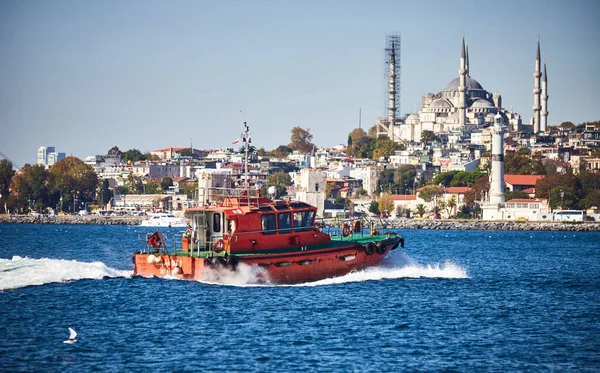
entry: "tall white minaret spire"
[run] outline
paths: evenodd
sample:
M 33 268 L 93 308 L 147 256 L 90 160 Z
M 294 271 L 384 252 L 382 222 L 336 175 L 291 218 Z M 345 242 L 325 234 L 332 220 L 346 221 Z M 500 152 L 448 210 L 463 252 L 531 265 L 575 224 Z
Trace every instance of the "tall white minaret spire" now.
M 396 119 L 396 76 L 396 50 L 395 41 L 392 39 L 390 48 L 389 73 L 389 79 L 388 102 L 388 119 L 389 123 L 388 130 L 388 137 L 394 142 L 394 127 Z
M 534 87 L 533 94 L 534 92 L 533 119 L 533 133 L 535 134 L 539 133 L 540 129 L 540 115 L 541 87 L 541 69 L 540 46 L 540 41 L 538 35 L 538 40 L 536 58 L 534 76 Z
M 491 158 L 492 160 L 490 182 L 490 195 L 489 200 L 491 205 L 495 205 L 505 202 L 504 179 L 504 160 L 503 137 L 505 129 L 502 116 L 498 113 L 494 118 L 494 125 L 491 130 L 492 136 L 492 151 Z
M 459 124 L 464 126 L 466 122 L 466 105 L 465 101 L 466 86 L 467 66 L 465 44 L 465 40 L 463 35 L 461 54 L 459 74 L 459 85 L 458 89 L 459 93 L 458 102 L 458 108 Z
M 546 59 L 544 57 L 544 63 L 542 75 L 541 88 L 541 113 L 540 132 L 547 132 L 548 128 L 547 127 L 548 108 L 547 107 L 549 95 L 548 96 L 547 85 Z
M 466 76 L 469 77 L 470 77 L 470 65 L 469 56 L 468 45 L 468 41 L 469 40 L 465 41 L 466 51 Z

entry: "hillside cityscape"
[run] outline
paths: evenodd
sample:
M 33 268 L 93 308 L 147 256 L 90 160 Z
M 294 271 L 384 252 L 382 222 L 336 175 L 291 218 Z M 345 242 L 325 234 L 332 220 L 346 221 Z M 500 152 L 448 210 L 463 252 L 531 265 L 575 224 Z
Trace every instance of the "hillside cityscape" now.
M 385 47 L 387 115 L 365 131 L 360 125 L 348 134 L 346 144 L 331 148 L 322 148 L 315 145 L 309 128 L 291 128 L 290 143 L 271 150 L 255 147 L 248 132 L 242 131 L 239 139 L 223 149 L 196 149 L 192 147 L 168 147 L 143 153 L 137 149 L 122 150 L 115 146 L 100 155 L 91 155 L 82 160 L 57 151 L 53 146 L 38 147 L 36 165 L 27 164 L 15 171 L 8 156 L 0 162 L 0 211 L 4 213 L 102 213 L 106 211 L 135 214 L 160 210 L 182 210 L 199 204 L 199 186 L 246 187 L 266 195 L 268 186 L 276 186 L 276 198 L 292 198 L 315 205 L 321 217 L 346 217 L 358 214 L 372 214 L 384 217 L 407 218 L 480 218 L 496 220 L 553 220 L 555 210 L 579 210 L 590 219 L 597 219 L 600 207 L 600 122 L 548 124 L 548 66 L 543 62 L 539 39 L 535 56 L 533 114 L 530 123 L 523 123 L 522 115 L 502 107 L 502 95 L 487 91 L 471 76 L 468 46 L 463 36 L 457 74 L 441 91 L 423 96 L 420 108 L 402 116 L 398 115 L 400 83 L 399 72 L 400 38 L 391 34 Z M 491 168 L 495 161 L 500 162 L 503 190 L 501 199 L 490 198 Z M 494 135 L 498 135 L 502 146 L 500 153 L 493 153 Z M 494 207 L 498 213 L 486 217 L 482 212 L 483 205 Z

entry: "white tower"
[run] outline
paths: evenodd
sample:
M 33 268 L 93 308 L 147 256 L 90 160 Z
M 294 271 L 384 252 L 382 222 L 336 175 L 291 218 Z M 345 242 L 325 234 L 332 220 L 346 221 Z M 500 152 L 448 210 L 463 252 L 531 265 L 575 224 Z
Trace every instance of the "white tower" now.
M 544 66 L 542 74 L 541 89 L 541 113 L 540 132 L 547 132 L 547 117 L 548 115 L 547 104 L 549 96 L 547 90 L 547 81 L 546 62 L 544 58 Z
M 540 132 L 540 115 L 541 87 L 540 89 L 541 81 L 541 69 L 540 46 L 539 36 L 538 39 L 536 58 L 534 76 L 534 89 L 533 91 L 534 95 L 533 116 L 533 133 L 536 134 Z
M 466 91 L 466 77 L 468 72 L 467 65 L 464 36 L 463 35 L 461 54 L 459 74 L 459 85 L 458 89 L 459 93 L 458 102 L 458 108 L 459 124 L 464 125 L 466 121 L 466 101 L 465 97 Z
M 490 198 L 489 200 L 491 205 L 495 205 L 505 202 L 504 181 L 504 160 L 503 137 L 505 129 L 502 116 L 498 113 L 494 118 L 494 124 L 492 128 L 492 153 L 491 157 L 492 161 L 490 183 Z

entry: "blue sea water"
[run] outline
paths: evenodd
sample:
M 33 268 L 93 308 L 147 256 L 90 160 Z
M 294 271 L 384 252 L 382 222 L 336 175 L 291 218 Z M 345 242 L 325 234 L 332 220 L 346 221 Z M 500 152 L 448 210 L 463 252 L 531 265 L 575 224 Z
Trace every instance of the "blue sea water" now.
M 162 371 L 185 372 L 214 371 L 275 372 L 300 371 L 338 372 L 441 371 L 600 371 L 600 233 L 489 231 L 399 231 L 406 238 L 406 249 L 391 252 L 383 267 L 298 286 L 258 286 L 245 283 L 252 279 L 243 277 L 226 284 L 132 277 L 131 253 L 139 247 L 138 234 L 146 232 L 139 227 L 118 226 L 33 225 L 0 225 L 0 371 L 132 371 Z M 70 326 L 78 332 L 77 344 L 64 344 Z

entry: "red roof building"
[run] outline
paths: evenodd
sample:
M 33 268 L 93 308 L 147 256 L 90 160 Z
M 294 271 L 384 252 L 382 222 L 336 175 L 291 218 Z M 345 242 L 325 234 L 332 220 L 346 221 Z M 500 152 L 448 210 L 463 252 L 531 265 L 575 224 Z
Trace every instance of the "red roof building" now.
M 537 181 L 544 177 L 544 175 L 512 175 L 506 174 L 508 175 L 504 175 L 504 180 L 507 188 L 511 191 L 522 191 L 529 188 L 535 188 Z

